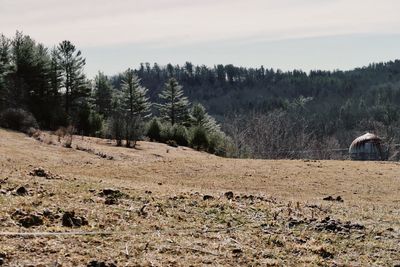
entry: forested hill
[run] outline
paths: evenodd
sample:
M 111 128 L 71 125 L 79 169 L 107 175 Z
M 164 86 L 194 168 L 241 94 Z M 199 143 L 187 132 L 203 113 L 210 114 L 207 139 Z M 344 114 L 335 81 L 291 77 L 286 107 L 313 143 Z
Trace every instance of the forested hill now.
M 358 107 L 366 108 L 379 103 L 400 103 L 400 60 L 390 61 L 392 62 L 372 64 L 367 67 L 359 68 L 349 71 L 325 71 L 317 70 L 307 73 L 300 70 L 286 72 L 262 67 L 258 68 L 246 68 L 229 65 L 217 65 L 211 68 L 204 66 L 196 66 L 188 62 L 182 66 L 174 66 L 170 64 L 166 66 L 143 64 L 135 71 L 142 80 L 143 85 L 149 88 L 151 97 L 154 101 L 169 77 L 175 77 L 184 87 L 185 94 L 192 100 L 200 102 L 207 106 L 211 114 L 223 116 L 232 112 L 246 112 L 255 110 L 264 112 L 279 108 L 285 108 L 292 101 L 301 97 L 306 98 L 313 98 L 307 106 L 316 108 L 325 107 L 318 112 L 326 113 L 331 111 L 335 113 L 341 108 L 346 109 Z M 110 77 L 114 86 L 119 88 L 122 74 Z
M 383 63 L 375 63 L 368 66 L 348 71 L 325 71 L 317 70 L 307 73 L 300 70 L 285 72 L 262 67 L 256 68 L 246 68 L 229 65 L 217 65 L 213 67 L 196 66 L 188 62 L 182 66 L 141 64 L 136 71 L 142 82 L 149 90 L 151 98 L 155 100 L 168 77 L 176 77 L 190 100 L 200 102 L 225 126 L 224 130 L 236 140 L 237 146 L 242 143 L 250 152 L 242 152 L 261 157 L 288 157 L 288 151 L 310 149 L 327 149 L 346 148 L 357 135 L 369 131 L 377 133 L 389 143 L 399 143 L 398 131 L 400 108 L 400 60 Z M 113 85 L 118 88 L 122 74 L 110 77 Z M 249 128 L 258 129 L 259 134 L 255 135 L 254 131 L 248 131 Z M 248 140 L 254 140 L 251 145 Z M 265 145 L 260 149 L 260 143 Z

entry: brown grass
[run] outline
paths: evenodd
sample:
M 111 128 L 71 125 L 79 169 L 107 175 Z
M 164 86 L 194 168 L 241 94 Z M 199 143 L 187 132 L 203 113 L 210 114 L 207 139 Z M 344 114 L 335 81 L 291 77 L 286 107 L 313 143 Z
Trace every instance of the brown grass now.
M 28 264 L 48 266 L 85 266 L 92 260 L 114 263 L 118 266 L 198 266 L 206 265 L 243 266 L 383 266 L 392 266 L 400 261 L 400 188 L 399 163 L 379 162 L 273 160 L 242 160 L 221 158 L 182 147 L 174 148 L 163 144 L 139 142 L 137 149 L 117 148 L 107 140 L 74 137 L 73 149 L 66 149 L 58 141 L 50 145 L 18 133 L 0 129 L 0 224 L 2 232 L 46 233 L 51 232 L 99 232 L 108 234 L 80 235 L 0 236 L 0 255 L 9 266 L 23 266 Z M 43 225 L 27 228 L 20 226 L 14 214 L 17 209 L 43 218 Z M 66 210 L 88 219 L 89 225 L 78 228 L 62 227 L 61 216 Z M 107 187 L 123 192 L 112 199 L 112 205 L 104 204 L 111 198 L 100 194 Z M 49 173 L 49 178 L 28 175 L 36 167 L 41 167 Z M 27 187 L 29 194 L 24 197 L 14 193 L 19 186 Z M 321 200 L 328 195 L 342 197 L 344 202 Z M 223 194 L 231 190 L 235 198 L 229 199 Z M 42 138 L 55 139 L 46 132 Z M 352 226 L 348 230 L 345 221 L 350 221 Z M 357 229 L 356 224 L 362 225 L 366 229 Z M 329 225 L 339 228 L 331 231 Z M 213 197 L 203 201 L 205 195 Z

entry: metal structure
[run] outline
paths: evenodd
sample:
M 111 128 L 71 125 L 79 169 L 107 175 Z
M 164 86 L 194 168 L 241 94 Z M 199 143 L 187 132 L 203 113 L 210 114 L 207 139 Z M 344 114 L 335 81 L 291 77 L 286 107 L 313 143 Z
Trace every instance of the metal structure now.
M 375 135 L 370 133 L 367 133 L 355 139 L 351 144 L 349 150 L 350 158 L 353 160 L 372 160 L 377 161 L 385 159 L 384 154 L 382 147 L 382 139 Z

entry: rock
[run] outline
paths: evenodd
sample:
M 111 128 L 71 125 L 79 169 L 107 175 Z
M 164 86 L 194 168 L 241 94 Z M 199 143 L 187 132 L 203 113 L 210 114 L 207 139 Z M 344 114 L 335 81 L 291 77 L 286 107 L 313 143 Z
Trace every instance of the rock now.
M 23 186 L 19 187 L 16 191 L 16 194 L 22 196 L 27 195 L 29 194 L 27 189 Z
M 62 225 L 66 227 L 80 227 L 86 225 L 88 225 L 88 221 L 83 217 L 76 217 L 74 211 L 70 212 L 65 212 L 62 217 Z
M 209 195 L 204 195 L 203 198 L 204 201 L 211 200 L 215 199 L 214 198 L 213 196 Z
M 229 191 L 224 194 L 224 195 L 228 200 L 233 199 L 234 195 L 232 191 Z
M 0 265 L 3 265 L 5 261 L 4 262 L 4 258 L 0 257 Z

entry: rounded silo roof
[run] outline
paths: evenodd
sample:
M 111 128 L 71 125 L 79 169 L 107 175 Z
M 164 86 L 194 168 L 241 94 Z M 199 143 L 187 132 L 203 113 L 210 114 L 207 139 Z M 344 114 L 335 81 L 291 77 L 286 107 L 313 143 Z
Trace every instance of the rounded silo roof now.
M 376 135 L 371 133 L 367 133 L 357 138 L 352 142 L 350 146 L 350 150 L 354 147 L 361 145 L 369 141 L 376 142 L 378 143 L 382 140 Z

